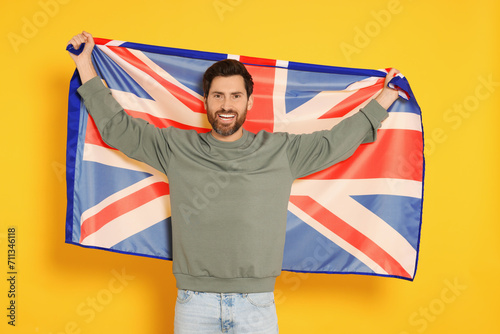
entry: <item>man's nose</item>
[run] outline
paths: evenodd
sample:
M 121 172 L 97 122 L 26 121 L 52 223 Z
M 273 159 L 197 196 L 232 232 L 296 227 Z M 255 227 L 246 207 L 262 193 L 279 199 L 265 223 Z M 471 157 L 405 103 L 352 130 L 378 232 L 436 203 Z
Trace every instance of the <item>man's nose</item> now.
M 227 111 L 227 110 L 231 109 L 231 104 L 229 99 L 225 98 L 222 100 L 221 107 L 222 109 Z

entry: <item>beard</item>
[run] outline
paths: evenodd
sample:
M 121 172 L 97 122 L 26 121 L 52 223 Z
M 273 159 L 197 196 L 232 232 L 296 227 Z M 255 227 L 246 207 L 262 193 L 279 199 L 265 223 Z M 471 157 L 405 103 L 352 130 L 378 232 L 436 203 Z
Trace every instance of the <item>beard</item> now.
M 229 110 L 230 111 L 219 110 L 213 113 L 209 111 L 207 113 L 208 120 L 211 125 L 213 130 L 220 135 L 225 136 L 229 136 L 237 132 L 241 127 L 245 121 L 247 112 L 246 111 L 240 115 L 236 112 Z M 219 114 L 230 114 L 235 115 L 235 121 L 230 124 L 224 124 L 219 121 Z

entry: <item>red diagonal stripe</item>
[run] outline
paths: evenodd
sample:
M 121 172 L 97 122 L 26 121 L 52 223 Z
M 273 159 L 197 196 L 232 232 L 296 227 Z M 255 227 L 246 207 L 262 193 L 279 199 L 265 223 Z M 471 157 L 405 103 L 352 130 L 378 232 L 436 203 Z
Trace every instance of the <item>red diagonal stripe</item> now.
M 110 39 L 107 39 L 94 37 L 94 41 L 96 45 L 104 45 L 113 40 Z
M 103 209 L 94 215 L 86 219 L 81 226 L 81 232 L 80 243 L 87 237 L 100 229 L 114 219 L 143 205 L 159 197 L 164 196 L 169 194 L 169 185 L 164 182 L 156 182 L 114 202 Z
M 405 277 L 410 278 L 411 276 L 394 258 L 374 242 L 363 234 L 322 206 L 317 202 L 308 196 L 290 196 L 290 202 L 291 202 L 314 219 L 351 245 L 366 255 L 381 267 L 390 275 Z
M 361 145 L 351 157 L 328 168 L 305 177 L 305 179 L 356 179 L 379 178 L 391 178 L 421 181 L 423 177 L 423 150 L 422 135 L 421 131 L 407 130 L 387 129 L 378 131 L 377 140 L 373 143 L 365 144 Z
M 374 85 L 367 87 L 362 88 L 357 91 L 339 103 L 320 117 L 318 119 L 327 119 L 332 118 L 343 117 L 362 103 L 372 96 L 378 91 L 383 88 L 384 79 L 379 79 Z
M 175 85 L 163 78 L 159 75 L 141 60 L 131 53 L 128 49 L 121 47 L 109 46 L 108 48 L 120 57 L 132 65 L 149 75 L 158 82 L 174 96 L 186 106 L 194 112 L 205 113 L 204 108 L 203 101 L 185 91 L 181 88 Z

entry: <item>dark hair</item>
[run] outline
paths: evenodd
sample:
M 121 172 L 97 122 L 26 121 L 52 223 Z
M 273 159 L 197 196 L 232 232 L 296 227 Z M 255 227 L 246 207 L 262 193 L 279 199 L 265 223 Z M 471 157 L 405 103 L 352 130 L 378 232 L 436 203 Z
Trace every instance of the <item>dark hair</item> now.
M 236 75 L 240 75 L 243 77 L 248 98 L 253 92 L 253 82 L 252 77 L 244 65 L 240 62 L 236 60 L 232 59 L 226 59 L 217 62 L 212 65 L 208 68 L 204 74 L 203 79 L 203 86 L 204 96 L 207 97 L 209 92 L 212 81 L 215 77 L 221 76 L 226 77 Z

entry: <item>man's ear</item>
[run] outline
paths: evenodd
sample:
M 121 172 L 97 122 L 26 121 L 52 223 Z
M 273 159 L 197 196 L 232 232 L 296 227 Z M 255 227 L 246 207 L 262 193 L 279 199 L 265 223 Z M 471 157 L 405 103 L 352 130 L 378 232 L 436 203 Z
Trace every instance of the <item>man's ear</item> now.
M 253 106 L 254 101 L 254 97 L 252 93 L 248 99 L 247 111 L 251 109 Z
M 203 103 L 205 110 L 206 112 L 207 110 L 207 98 L 205 95 L 203 98 Z

